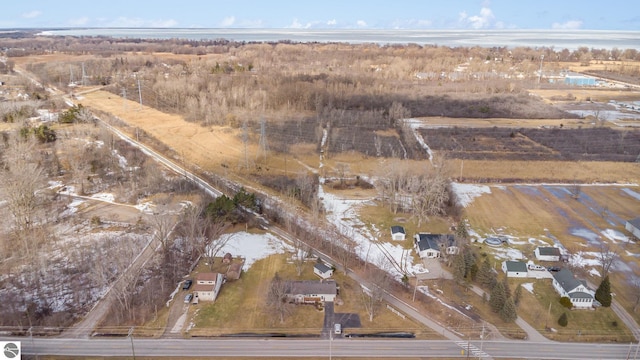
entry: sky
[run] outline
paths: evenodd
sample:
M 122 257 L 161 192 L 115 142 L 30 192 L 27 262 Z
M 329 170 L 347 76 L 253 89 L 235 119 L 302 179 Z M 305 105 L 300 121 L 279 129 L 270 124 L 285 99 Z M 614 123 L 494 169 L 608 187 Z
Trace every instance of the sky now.
M 93 27 L 226 28 L 371 29 L 503 29 L 640 30 L 640 2 L 636 0 L 399 0 L 242 0 L 181 0 L 128 1 L 120 0 L 99 1 L 71 0 L 4 0 L 0 12 L 0 29 L 23 28 Z

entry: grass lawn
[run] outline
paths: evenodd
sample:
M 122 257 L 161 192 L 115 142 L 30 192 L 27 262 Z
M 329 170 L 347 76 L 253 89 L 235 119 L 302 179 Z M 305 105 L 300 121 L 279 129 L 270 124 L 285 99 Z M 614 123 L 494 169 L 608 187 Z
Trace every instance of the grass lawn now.
M 628 329 L 610 308 L 603 307 L 593 310 L 568 310 L 559 303 L 559 297 L 553 288 L 550 280 L 518 279 L 509 279 L 513 289 L 517 283 L 533 282 L 534 293 L 532 294 L 523 288 L 521 301 L 518 312 L 520 316 L 532 326 L 549 338 L 558 341 L 582 341 L 605 342 L 619 342 L 623 343 L 634 342 L 634 338 Z M 565 312 L 568 317 L 568 325 L 564 327 L 559 326 L 557 320 Z M 545 330 L 552 327 L 556 331 Z

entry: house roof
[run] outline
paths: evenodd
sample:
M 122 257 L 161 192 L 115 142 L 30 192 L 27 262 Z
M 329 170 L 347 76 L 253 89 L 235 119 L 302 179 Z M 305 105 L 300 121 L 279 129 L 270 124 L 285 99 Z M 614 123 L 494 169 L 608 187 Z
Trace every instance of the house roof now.
M 505 261 L 507 271 L 510 272 L 528 272 L 526 263 L 519 261 Z
M 318 295 L 322 294 L 337 295 L 337 287 L 335 281 L 329 281 L 325 280 L 321 281 L 307 280 L 300 280 L 298 281 L 287 281 L 285 285 L 285 293 L 292 295 L 296 295 L 300 294 L 305 295 Z
M 201 273 L 196 276 L 196 280 L 199 281 L 216 281 L 218 275 L 217 273 L 207 272 L 205 273 Z
M 455 242 L 455 237 L 451 234 L 434 234 L 420 233 L 416 235 L 416 241 L 419 251 L 424 251 L 429 249 L 441 251 L 439 244 L 444 236 L 447 246 L 452 246 Z
M 318 269 L 321 273 L 325 273 L 331 270 L 331 267 L 327 266 L 326 264 L 318 262 L 314 266 L 314 268 Z
M 538 251 L 540 255 L 545 256 L 560 256 L 560 249 L 555 247 L 538 247 Z
M 588 298 L 593 299 L 593 295 L 589 293 L 583 292 L 571 292 L 573 293 L 569 293 L 569 297 L 572 298 Z
M 584 284 L 574 276 L 574 274 L 570 271 L 568 269 L 562 268 L 560 271 L 556 272 L 552 275 L 557 282 L 561 285 L 564 290 L 568 293 L 579 286 Z
M 206 292 L 214 291 L 215 288 L 215 284 L 195 284 L 193 287 L 193 291 L 197 292 L 200 291 L 208 291 Z
M 640 229 L 640 217 L 639 217 L 626 221 L 630 224 L 637 229 Z
M 396 226 L 391 226 L 391 233 L 394 234 L 398 233 L 405 234 L 406 234 L 404 227 L 395 225 Z

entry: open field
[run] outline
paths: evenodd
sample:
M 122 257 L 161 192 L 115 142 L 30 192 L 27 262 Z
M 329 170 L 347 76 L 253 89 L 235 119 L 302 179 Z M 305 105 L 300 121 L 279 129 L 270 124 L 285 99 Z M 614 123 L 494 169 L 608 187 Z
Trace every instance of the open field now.
M 564 247 L 572 256 L 568 264 L 580 278 L 590 281 L 593 290 L 600 282 L 600 268 L 597 264 L 597 255 L 603 246 L 608 246 L 620 256 L 613 266 L 611 273 L 613 292 L 617 294 L 617 300 L 639 321 L 640 314 L 632 312 L 635 303 L 633 281 L 638 276 L 640 245 L 629 239 L 630 234 L 623 229 L 626 220 L 636 217 L 640 198 L 640 189 L 636 186 L 582 186 L 577 200 L 571 196 L 570 186 L 556 185 L 495 185 L 490 188 L 490 194 L 484 194 L 476 199 L 465 211 L 471 227 L 481 238 L 491 235 L 505 235 L 511 237 L 510 250 L 506 248 L 495 248 L 479 244 L 480 251 L 493 255 L 497 269 L 501 261 L 521 257 L 534 260 L 533 252 L 537 246 L 546 245 Z

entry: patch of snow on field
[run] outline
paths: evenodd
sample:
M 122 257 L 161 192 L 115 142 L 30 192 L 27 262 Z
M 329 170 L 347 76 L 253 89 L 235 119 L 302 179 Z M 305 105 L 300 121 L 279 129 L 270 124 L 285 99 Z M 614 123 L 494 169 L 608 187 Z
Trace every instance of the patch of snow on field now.
M 92 195 L 91 198 L 103 201 L 112 202 L 114 202 L 115 198 L 116 197 L 112 194 L 110 193 L 99 193 Z
M 590 274 L 594 276 L 601 277 L 601 275 L 599 271 L 597 269 L 593 268 L 589 270 L 589 274 Z
M 405 119 L 404 122 L 408 124 L 412 130 L 416 139 L 422 148 L 428 153 L 430 162 L 433 164 L 434 155 L 432 151 L 429 146 L 428 146 L 424 140 L 424 139 L 416 130 L 421 128 L 422 127 L 422 123 L 420 120 L 416 119 Z
M 451 184 L 453 192 L 457 195 L 458 202 L 461 206 L 466 207 L 472 203 L 475 198 L 480 196 L 483 194 L 490 194 L 491 190 L 489 186 L 484 185 L 468 184 L 453 182 Z
M 626 243 L 630 242 L 630 240 L 627 236 L 620 232 L 616 230 L 612 229 L 606 229 L 602 231 L 601 230 L 601 234 L 608 239 L 615 243 L 617 243 L 617 241 L 626 242 Z
M 627 188 L 622 188 L 622 191 L 628 195 L 636 199 L 636 200 L 640 200 L 640 193 L 639 193 Z
M 526 290 L 532 294 L 534 293 L 534 284 L 532 283 L 524 283 L 520 285 Z
M 135 205 L 135 208 L 144 213 L 151 214 L 153 213 L 153 208 L 154 206 L 152 202 L 145 202 Z
M 230 253 L 234 256 L 240 256 L 245 258 L 243 270 L 248 270 L 255 261 L 266 258 L 271 255 L 285 252 L 285 246 L 282 240 L 274 235 L 269 233 L 263 234 L 253 234 L 245 232 L 236 232 L 238 233 L 225 234 L 221 236 L 221 241 L 227 241 L 225 245 L 219 251 L 220 254 Z
M 587 267 L 593 267 L 600 266 L 600 262 L 598 259 L 599 254 L 596 252 L 589 252 L 579 251 L 576 253 L 571 255 L 569 259 L 569 264 L 573 267 L 578 267 L 582 268 Z
M 79 199 L 74 199 L 71 203 L 67 205 L 66 209 L 62 212 L 61 216 L 66 216 L 71 215 L 77 212 L 80 205 L 86 201 Z
M 579 237 L 583 238 L 589 241 L 590 242 L 598 242 L 600 238 L 600 236 L 592 231 L 585 228 L 574 228 L 570 230 L 570 234 Z
M 524 259 L 524 255 L 523 254 L 520 250 L 512 248 L 508 248 L 498 247 L 497 248 L 493 248 L 495 255 L 496 258 L 506 260 L 520 260 Z
M 358 216 L 357 210 L 362 206 L 370 203 L 370 200 L 354 199 L 344 199 L 334 194 L 325 192 L 322 186 L 320 186 L 318 196 L 323 200 L 323 205 L 327 212 L 327 220 L 333 224 L 341 234 L 349 238 L 358 244 L 355 250 L 359 258 L 365 261 L 376 263 L 381 261 L 389 265 L 388 272 L 395 278 L 399 280 L 404 276 L 404 271 L 411 273 L 425 272 L 419 268 L 412 268 L 413 260 L 409 250 L 405 249 L 400 244 L 393 244 L 386 242 L 378 241 L 377 237 L 380 232 L 376 229 L 368 229 Z

